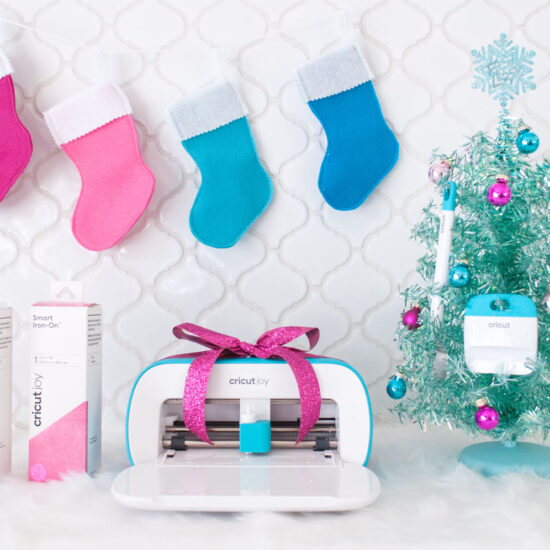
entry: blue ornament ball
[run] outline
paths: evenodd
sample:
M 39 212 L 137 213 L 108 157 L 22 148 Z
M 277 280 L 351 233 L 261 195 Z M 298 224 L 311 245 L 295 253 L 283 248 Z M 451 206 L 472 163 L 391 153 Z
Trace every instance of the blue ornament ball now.
M 387 385 L 387 394 L 393 399 L 401 399 L 406 393 L 407 388 L 406 386 L 406 382 L 401 376 L 394 375 L 389 381 Z
M 457 265 L 453 266 L 449 272 L 448 280 L 450 285 L 455 288 L 464 288 L 470 282 L 471 276 L 470 270 L 466 264 L 462 263 Z
M 529 130 L 524 130 L 519 133 L 517 138 L 516 143 L 518 149 L 520 153 L 525 154 L 529 154 L 534 152 L 538 149 L 539 145 L 539 139 L 537 135 L 533 132 Z

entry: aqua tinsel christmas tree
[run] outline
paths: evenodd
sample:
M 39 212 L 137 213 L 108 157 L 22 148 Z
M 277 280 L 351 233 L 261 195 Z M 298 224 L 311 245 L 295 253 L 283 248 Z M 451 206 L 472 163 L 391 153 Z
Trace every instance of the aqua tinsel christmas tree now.
M 509 449 L 521 438 L 538 435 L 546 436 L 550 428 L 550 265 L 550 163 L 532 164 L 530 156 L 538 147 L 538 137 L 520 120 L 509 116 L 508 105 L 515 95 L 534 87 L 532 69 L 534 52 L 519 48 L 503 35 L 489 46 L 473 53 L 476 74 L 474 86 L 490 93 L 500 102 L 501 110 L 496 137 L 480 131 L 460 149 L 449 154 L 434 154 L 429 174 L 441 193 L 443 205 L 430 204 L 424 211 L 424 219 L 413 229 L 412 236 L 426 246 L 427 252 L 417 263 L 424 284 L 411 286 L 403 292 L 406 308 L 396 336 L 404 361 L 388 384 L 388 393 L 396 399 L 405 396 L 396 406 L 397 414 L 417 421 L 422 425 L 443 423 L 505 442 Z M 498 330 L 506 326 L 506 310 L 523 318 L 520 323 L 532 323 L 521 336 L 500 330 L 501 348 L 493 341 Z M 472 321 L 471 338 L 476 341 L 477 362 L 466 356 L 464 332 L 467 308 Z M 522 349 L 506 348 L 513 340 L 519 348 L 539 347 L 522 359 Z M 482 302 L 491 310 L 481 316 L 479 307 Z M 479 330 L 475 328 L 481 319 L 490 328 Z

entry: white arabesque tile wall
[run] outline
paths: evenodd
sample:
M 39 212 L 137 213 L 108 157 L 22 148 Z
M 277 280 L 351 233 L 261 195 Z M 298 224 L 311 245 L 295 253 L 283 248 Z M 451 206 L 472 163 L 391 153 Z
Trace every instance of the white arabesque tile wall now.
M 370 386 L 376 411 L 386 407 L 385 380 L 400 357 L 392 339 L 402 306 L 398 290 L 415 279 L 415 261 L 422 250 L 409 240 L 409 230 L 433 192 L 425 174 L 432 148 L 453 149 L 474 131 L 493 127 L 498 107 L 487 97 L 471 89 L 471 49 L 488 43 L 506 31 L 519 43 L 536 49 L 536 89 L 514 106 L 533 125 L 547 149 L 550 142 L 550 52 L 549 46 L 550 6 L 546 0 L 51 0 L 6 0 L 0 3 L 0 43 L 13 62 L 19 111 L 33 138 L 34 152 L 28 169 L 0 206 L 0 286 L 3 298 L 16 309 L 14 417 L 19 424 L 25 424 L 29 304 L 47 296 L 50 279 L 83 280 L 86 298 L 103 304 L 105 315 L 104 360 L 104 400 L 107 418 L 122 420 L 130 385 L 139 370 L 158 357 L 188 348 L 174 341 L 170 328 L 179 321 L 192 321 L 251 340 L 267 329 L 284 324 L 314 325 L 322 330 L 317 352 L 341 357 L 358 368 Z M 70 218 L 81 186 L 77 169 L 52 142 L 40 113 L 107 73 L 120 84 L 132 103 L 144 157 L 157 178 L 155 194 L 145 216 L 119 245 L 100 254 L 80 248 L 71 233 Z M 219 78 L 224 72 L 240 90 L 251 112 L 250 120 L 261 158 L 272 176 L 276 193 L 269 209 L 235 248 L 217 251 L 197 243 L 188 229 L 188 214 L 200 181 L 196 167 L 181 147 L 166 118 L 166 108 L 183 96 Z M 401 152 L 397 166 L 359 210 L 336 212 L 325 205 L 316 185 L 325 142 L 321 127 L 301 99 L 293 80 L 295 69 L 307 60 L 339 46 L 350 33 L 361 46 L 375 74 L 375 85 L 384 113 L 400 140 Z M 7 19 L 35 30 L 6 23 Z

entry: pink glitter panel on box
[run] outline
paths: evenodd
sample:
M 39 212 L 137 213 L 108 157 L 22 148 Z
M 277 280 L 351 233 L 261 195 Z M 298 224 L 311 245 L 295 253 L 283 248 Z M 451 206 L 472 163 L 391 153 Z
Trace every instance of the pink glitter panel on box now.
M 29 445 L 29 480 L 34 481 L 45 481 L 51 479 L 61 480 L 64 474 L 71 472 L 85 472 L 87 468 L 87 451 L 88 403 L 84 402 L 30 440 Z

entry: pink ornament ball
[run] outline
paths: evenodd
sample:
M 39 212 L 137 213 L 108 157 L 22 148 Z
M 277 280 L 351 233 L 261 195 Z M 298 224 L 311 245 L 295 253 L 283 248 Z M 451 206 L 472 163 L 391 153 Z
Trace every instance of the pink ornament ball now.
M 431 165 L 429 169 L 428 176 L 431 181 L 435 184 L 437 184 L 441 181 L 447 179 L 450 173 L 450 166 L 448 162 L 444 161 L 438 161 Z
M 502 206 L 506 204 L 510 201 L 511 197 L 511 190 L 508 184 L 506 179 L 498 178 L 496 182 L 489 187 L 487 195 L 488 200 L 492 205 L 497 207 Z
M 419 320 L 419 316 L 421 311 L 420 307 L 416 306 L 411 309 L 403 313 L 402 320 L 403 325 L 410 330 L 416 330 L 420 325 Z
M 42 482 L 46 481 L 47 477 L 47 469 L 43 464 L 39 463 L 35 463 L 30 467 L 29 472 L 29 478 L 31 481 Z
M 499 423 L 499 413 L 493 408 L 487 405 L 484 405 L 478 409 L 475 416 L 475 420 L 478 427 L 484 430 L 488 431 L 496 428 Z

